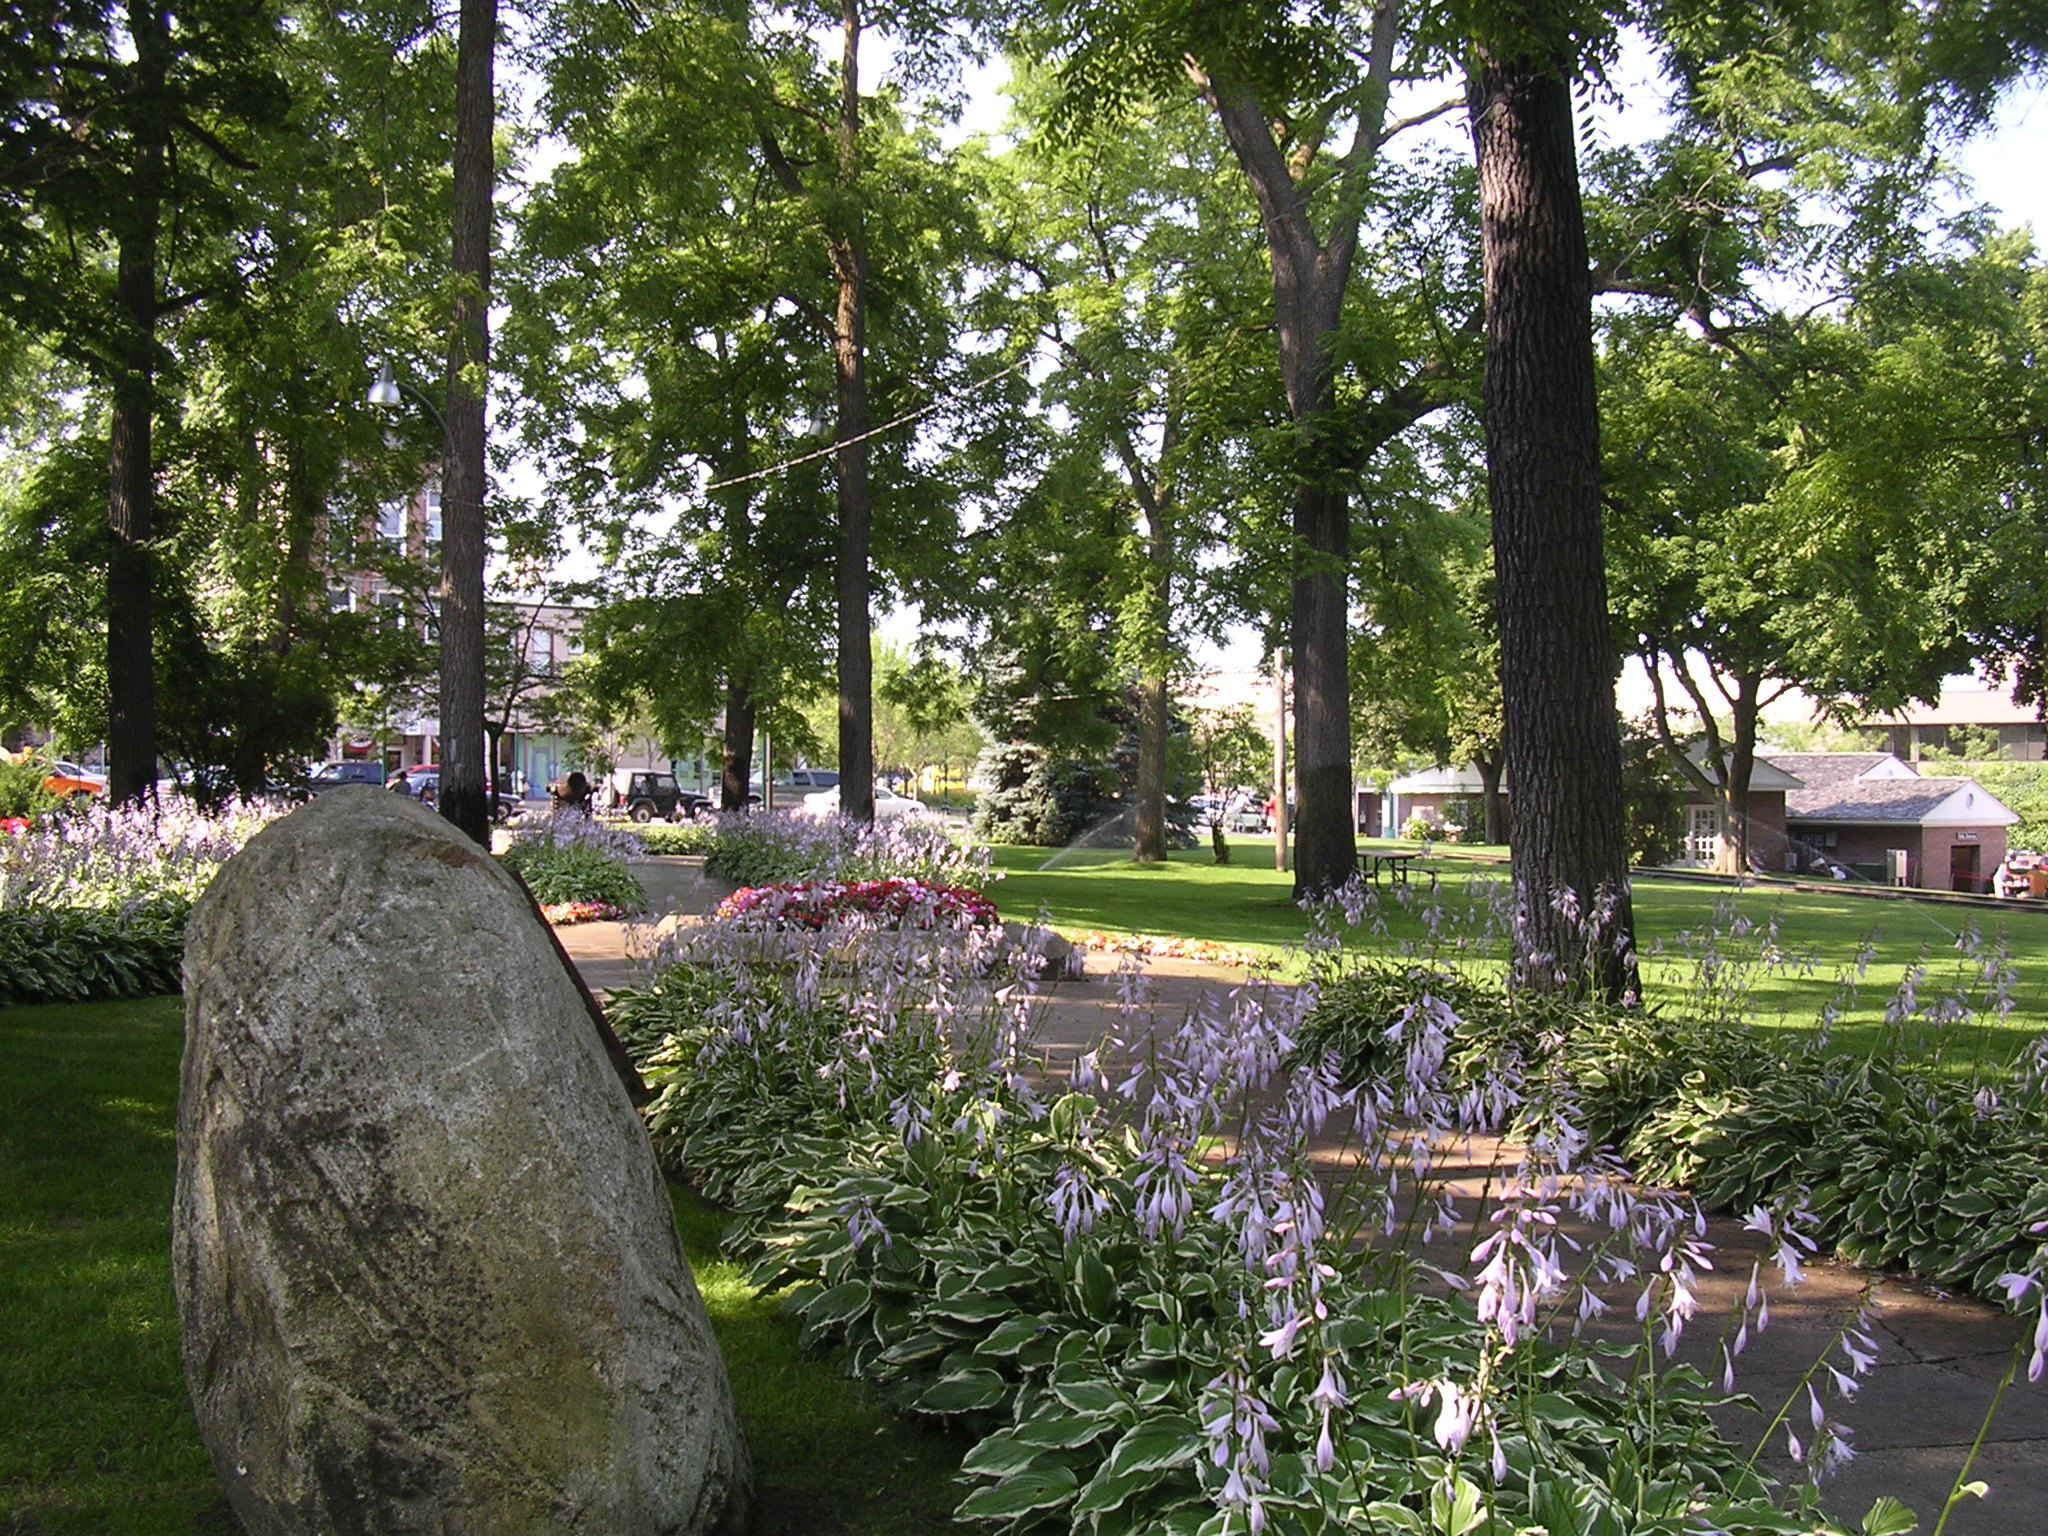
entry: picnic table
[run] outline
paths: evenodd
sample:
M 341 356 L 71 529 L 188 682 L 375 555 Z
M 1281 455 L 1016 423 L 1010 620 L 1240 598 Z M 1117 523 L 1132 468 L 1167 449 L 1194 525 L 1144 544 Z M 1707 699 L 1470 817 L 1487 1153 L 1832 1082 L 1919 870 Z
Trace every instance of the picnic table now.
M 1358 869 L 1367 881 L 1377 884 L 1384 872 L 1392 884 L 1406 885 L 1410 883 L 1412 868 L 1418 859 L 1424 861 L 1431 889 L 1437 886 L 1437 872 L 1433 862 L 1428 862 L 1428 853 L 1418 850 L 1362 850 L 1357 853 Z

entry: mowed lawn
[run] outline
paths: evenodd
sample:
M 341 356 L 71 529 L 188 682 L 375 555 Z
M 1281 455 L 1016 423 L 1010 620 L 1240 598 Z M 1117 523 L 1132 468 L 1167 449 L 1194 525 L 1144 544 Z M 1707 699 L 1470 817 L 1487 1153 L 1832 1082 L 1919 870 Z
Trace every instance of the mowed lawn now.
M 1925 967 L 1915 992 L 1922 999 L 1965 983 L 1979 1012 L 1987 997 L 1981 963 L 1968 960 L 1958 945 L 1970 935 L 2005 946 L 2014 973 L 2007 1016 L 1984 1029 L 1975 1018 L 1962 1028 L 1912 1025 L 1904 1043 L 1913 1055 L 1940 1049 L 1953 1060 L 2002 1060 L 2048 1028 L 2048 904 L 2012 903 L 1993 909 L 1767 883 L 1742 888 L 1644 876 L 1634 882 L 1634 905 L 1648 1001 L 1671 1007 L 1712 994 L 1716 1013 L 1776 1028 L 1812 1033 L 1831 1004 L 1841 1013 L 1830 1037 L 1845 1050 L 1889 1048 L 1885 1011 L 1909 971 Z M 1271 839 L 1232 838 L 1232 862 L 1218 866 L 1207 847 L 1174 854 L 1165 865 L 1137 866 L 1122 849 L 1069 850 L 999 847 L 993 859 L 1003 878 L 992 891 L 1006 917 L 1028 918 L 1042 909 L 1056 928 L 1198 939 L 1284 957 L 1310 932 L 1310 918 L 1291 901 L 1292 876 L 1274 870 Z M 1387 953 L 1422 952 L 1497 964 L 1504 952 L 1507 867 L 1498 849 L 1473 856 L 1441 848 L 1429 861 L 1439 877 L 1434 894 L 1421 876 L 1404 892 L 1387 880 L 1372 888 L 1366 923 L 1346 934 L 1349 949 Z M 1872 956 L 1855 979 L 1860 954 Z
M 168 1256 L 182 1003 L 177 999 L 0 1009 L 0 1362 L 0 1536 L 191 1536 L 239 1531 L 202 1449 L 183 1383 Z M 964 1446 L 896 1415 L 824 1357 L 802 1355 L 776 1298 L 753 1295 L 740 1269 L 717 1254 L 725 1216 L 680 1190 L 675 1198 L 684 1241 L 728 1362 L 762 1494 L 761 1531 L 881 1536 L 942 1531 L 964 1490 L 953 1481 Z

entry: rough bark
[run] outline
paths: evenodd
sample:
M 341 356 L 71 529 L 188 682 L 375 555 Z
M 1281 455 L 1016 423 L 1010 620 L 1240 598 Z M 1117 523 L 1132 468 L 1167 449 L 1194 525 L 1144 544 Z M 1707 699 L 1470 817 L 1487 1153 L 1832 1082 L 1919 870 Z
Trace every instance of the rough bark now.
M 837 410 L 837 502 L 839 533 L 835 578 L 837 604 L 840 811 L 863 823 L 874 820 L 873 704 L 870 553 L 872 518 L 869 478 L 869 412 L 865 369 L 866 261 L 862 223 L 855 195 L 859 171 L 858 57 L 862 22 L 858 0 L 843 0 L 839 115 L 836 127 L 839 178 L 838 201 L 828 239 L 828 252 L 838 287 L 834 339 Z
M 1487 316 L 1483 407 L 1497 590 L 1507 771 L 1514 795 L 1515 957 L 1523 984 L 1622 996 L 1634 988 L 1635 970 L 1612 644 L 1606 599 L 1589 276 L 1568 83 L 1558 69 L 1544 62 L 1481 55 L 1468 82 L 1480 201 Z
M 158 307 L 158 237 L 167 171 L 166 71 L 170 42 L 167 16 L 152 0 L 140 0 L 129 7 L 129 28 L 138 54 L 131 73 L 135 84 L 136 146 L 118 232 L 116 287 L 118 357 L 111 387 L 108 524 L 110 532 L 107 644 L 109 798 L 116 803 L 136 803 L 153 796 L 156 779 L 156 706 L 153 659 L 153 591 L 154 479 L 152 446 Z
M 439 812 L 481 845 L 489 842 L 485 756 L 485 620 L 484 597 L 488 316 L 493 195 L 494 57 L 497 16 L 495 0 L 461 0 L 457 60 L 452 267 L 455 287 L 446 390 L 439 636 L 441 749 Z
M 746 682 L 734 680 L 728 684 L 720 788 L 720 807 L 727 811 L 745 811 L 751 772 L 754 735 L 757 723 L 757 708 Z
M 1240 83 L 1225 78 L 1212 85 L 1212 101 L 1262 210 L 1269 242 L 1280 362 L 1290 414 L 1296 433 L 1296 487 L 1292 517 L 1295 548 L 1290 604 L 1290 638 L 1295 681 L 1295 891 L 1297 898 L 1327 894 L 1341 887 L 1355 872 L 1356 842 L 1352 819 L 1347 600 L 1350 553 L 1349 500 L 1341 479 L 1344 435 L 1337 414 L 1332 351 L 1356 249 L 1357 225 L 1340 218 L 1327 243 L 1315 237 L 1305 190 L 1294 178 L 1255 96 Z M 1366 125 L 1353 155 L 1369 155 L 1372 125 Z
M 1482 790 L 1483 838 L 1487 844 L 1497 846 L 1507 841 L 1502 800 L 1503 759 L 1500 755 L 1475 755 L 1474 764 L 1481 776 Z

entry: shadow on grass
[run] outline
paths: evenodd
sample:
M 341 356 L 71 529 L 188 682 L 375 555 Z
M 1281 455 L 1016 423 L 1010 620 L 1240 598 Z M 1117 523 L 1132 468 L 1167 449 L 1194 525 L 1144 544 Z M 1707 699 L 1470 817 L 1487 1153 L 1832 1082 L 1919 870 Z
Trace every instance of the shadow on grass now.
M 177 1072 L 182 1043 L 181 1000 L 169 999 L 0 1009 L 0 1362 L 0 1536 L 218 1536 L 239 1530 L 215 1480 L 186 1399 L 170 1273 L 168 1220 L 174 1182 Z M 881 1536 L 942 1530 L 963 1491 L 952 1484 L 964 1445 L 901 1420 L 827 1360 L 801 1354 L 775 1300 L 752 1296 L 737 1269 L 715 1252 L 724 1216 L 683 1193 L 676 1198 L 680 1226 L 724 1352 L 763 1494 L 755 1536 Z

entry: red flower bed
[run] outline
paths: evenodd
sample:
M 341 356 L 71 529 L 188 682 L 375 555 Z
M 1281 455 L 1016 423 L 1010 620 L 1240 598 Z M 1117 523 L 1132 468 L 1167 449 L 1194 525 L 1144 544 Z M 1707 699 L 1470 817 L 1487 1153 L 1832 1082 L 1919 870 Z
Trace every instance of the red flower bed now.
M 541 910 L 545 920 L 553 926 L 565 926 L 589 922 L 614 920 L 624 916 L 624 909 L 610 903 L 585 901 L 542 905 Z
M 990 926 L 1000 921 L 996 904 L 985 895 L 967 887 L 929 884 L 909 878 L 843 883 L 793 883 L 744 888 L 723 900 L 717 912 L 720 918 L 771 922 L 779 926 L 794 925 L 818 931 L 834 920 L 850 916 L 875 916 L 899 926 L 906 919 L 922 922 L 967 921 L 977 926 Z

